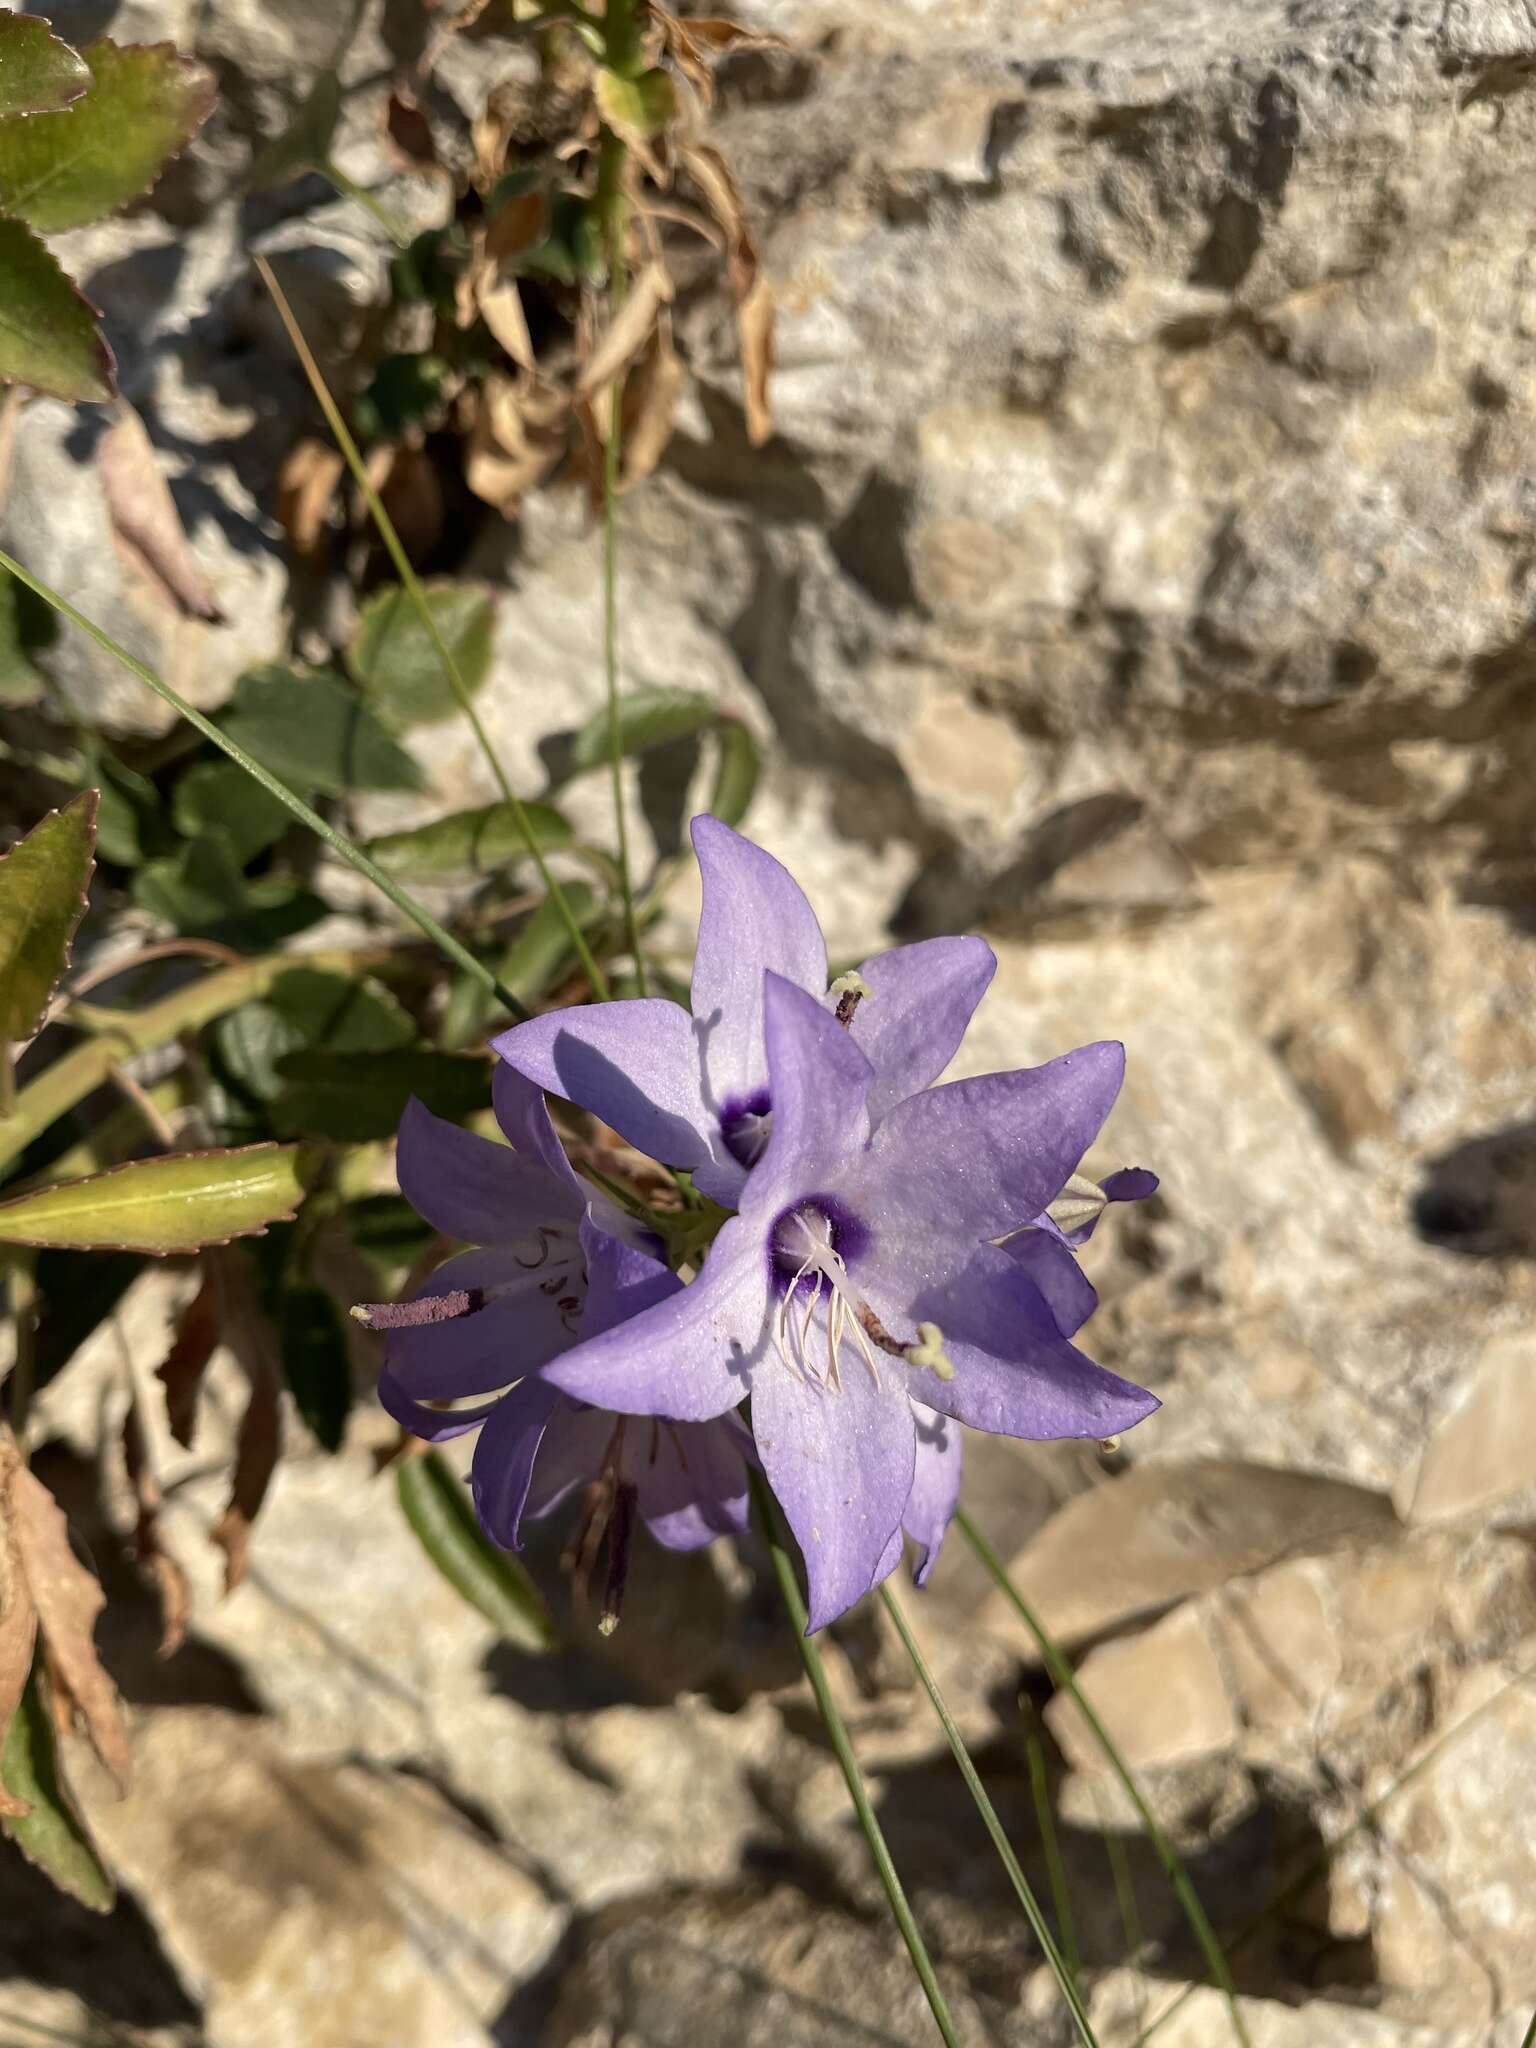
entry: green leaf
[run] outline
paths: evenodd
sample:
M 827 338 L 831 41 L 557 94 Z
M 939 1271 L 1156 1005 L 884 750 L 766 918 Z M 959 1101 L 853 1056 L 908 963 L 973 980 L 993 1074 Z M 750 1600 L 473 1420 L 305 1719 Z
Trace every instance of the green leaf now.
M 0 571 L 0 707 L 17 708 L 35 704 L 42 691 L 45 679 L 33 660 L 18 599 L 23 587 L 8 572 Z M 1 21 L 17 17 L 0 17 Z
M 353 1244 L 379 1276 L 379 1299 L 394 1291 L 397 1282 L 428 1248 L 433 1234 L 403 1195 L 368 1196 L 349 1205 L 347 1219 Z
M 190 140 L 213 107 L 217 91 L 209 72 L 165 43 L 120 46 L 103 37 L 81 51 L 94 80 L 91 90 L 65 110 L 0 124 L 0 200 L 7 213 L 46 233 L 94 222 L 149 190 L 167 161 Z
M 735 719 L 721 718 L 717 731 L 718 752 L 714 785 L 709 808 L 712 814 L 733 827 L 739 826 L 749 810 L 761 774 L 762 764 L 760 749 L 752 733 Z
M 36 18 L 10 13 L 0 16 L 0 118 L 58 110 L 69 106 L 88 90 L 93 80 L 88 66 L 75 50 L 51 33 L 46 22 Z
M 23 223 L 0 216 L 0 381 L 21 383 L 67 402 L 99 402 L 110 398 L 114 389 L 114 359 L 91 308 L 45 245 Z
M 249 1003 L 220 1019 L 211 1032 L 216 1062 L 233 1085 L 257 1101 L 270 1101 L 283 1090 L 277 1063 L 288 1054 L 309 1045 L 341 1052 L 385 1051 L 409 1045 L 416 1035 L 411 1017 L 380 983 L 367 979 L 353 981 L 314 969 L 298 967 L 278 978 L 264 1000 Z
M 228 841 L 235 859 L 242 867 L 275 842 L 291 822 L 286 807 L 232 761 L 206 761 L 193 766 L 177 784 L 171 809 L 176 829 L 188 839 L 210 831 L 220 832 Z
M 496 972 L 503 986 L 521 1001 L 531 1006 L 575 957 L 567 924 L 552 899 L 546 897 L 536 908 L 502 957 Z M 464 975 L 453 985 L 439 1037 L 445 1047 L 463 1046 L 482 1040 L 500 1006 L 484 985 Z M 601 901 L 589 886 L 576 881 L 565 886 L 566 900 L 580 928 L 586 931 L 600 918 Z
M 248 176 L 251 189 L 259 191 L 275 188 L 308 170 L 318 169 L 328 163 L 341 110 L 342 96 L 338 75 L 333 71 L 321 73 L 281 134 L 268 143 L 255 159 Z
M 0 1242 L 84 1249 L 132 1250 L 158 1256 L 187 1252 L 263 1231 L 270 1223 L 291 1218 L 305 1191 L 298 1147 L 263 1144 L 241 1149 L 158 1156 L 0 1201 Z
M 457 1121 L 490 1105 L 490 1068 L 484 1060 L 424 1048 L 361 1054 L 309 1048 L 281 1057 L 277 1067 L 285 1085 L 272 1110 L 275 1126 L 284 1136 L 325 1138 L 341 1142 L 360 1142 L 393 1136 L 408 1100 L 413 1094 L 438 1115 Z
M 137 1275 L 145 1269 L 143 1258 L 135 1253 L 46 1249 L 37 1254 L 34 1270 L 37 1310 L 34 1369 L 36 1386 L 44 1386 L 61 1370 L 116 1307 Z
M 147 864 L 132 881 L 132 896 L 140 907 L 167 921 L 182 935 L 206 938 L 238 949 L 256 952 L 270 949 L 327 915 L 327 906 L 318 896 L 283 875 L 249 883 L 240 871 L 227 839 L 220 832 L 207 832 L 186 844 L 177 856 Z
M 677 112 L 675 85 L 668 71 L 653 68 L 632 79 L 604 67 L 598 71 L 594 91 L 598 111 L 605 124 L 626 141 L 647 140 L 659 134 Z
M 550 1650 L 556 1641 L 549 1613 L 529 1575 L 513 1556 L 492 1545 L 481 1529 L 464 1485 L 437 1451 L 403 1459 L 397 1470 L 397 1487 L 403 1512 L 431 1561 L 461 1596 L 495 1626 L 505 1640 L 531 1653 Z
M 345 1324 L 336 1303 L 325 1290 L 307 1283 L 290 1287 L 283 1298 L 280 1325 L 285 1375 L 303 1420 L 322 1447 L 333 1454 L 340 1450 L 352 1401 L 352 1385 Z
M 623 755 L 630 756 L 704 731 L 716 723 L 720 715 L 714 700 L 696 693 L 670 689 L 633 690 L 620 699 L 620 744 Z M 609 720 L 606 710 L 594 716 L 577 733 L 572 744 L 570 774 L 586 773 L 605 764 L 609 757 Z
M 446 881 L 496 873 L 529 856 L 526 842 L 511 804 L 499 803 L 452 814 L 409 831 L 380 836 L 366 844 L 364 850 L 388 874 L 420 881 Z M 574 834 L 567 818 L 553 805 L 531 800 L 522 807 L 540 850 L 547 853 L 571 845 Z
M 47 816 L 0 859 L 0 1114 L 9 1114 L 11 1091 L 10 1046 L 31 1038 L 41 1026 L 54 991 L 68 963 L 70 943 L 86 908 L 86 893 L 93 868 L 98 793 L 90 789 Z
M 364 441 L 393 438 L 422 423 L 443 403 L 443 387 L 450 367 L 443 355 L 429 352 L 387 354 L 379 362 L 371 378 L 353 403 L 353 419 Z
M 97 856 L 123 866 L 137 865 L 145 856 L 170 842 L 159 793 L 149 778 L 129 768 L 93 738 L 87 740 L 86 755 L 89 777 L 99 783 L 101 800 L 97 820 Z
M 404 586 L 392 585 L 379 590 L 365 602 L 347 657 L 348 670 L 386 721 L 396 728 L 442 721 L 456 714 L 459 704 L 431 634 Z M 488 594 L 478 587 L 444 579 L 424 585 L 427 608 L 470 696 L 478 692 L 489 677 L 495 609 Z
M 110 1913 L 116 1898 L 113 1880 L 99 1857 L 61 1777 L 52 1722 L 40 1692 L 36 1666 L 5 1738 L 0 1774 L 13 1797 L 25 1801 L 32 1810 L 25 1817 L 3 1819 L 4 1831 L 31 1863 L 43 1871 L 57 1887 L 94 1912 Z
M 230 711 L 221 721 L 228 736 L 257 757 L 270 771 L 300 791 L 340 795 L 356 790 L 417 790 L 423 787 L 423 772 L 380 723 L 363 699 L 331 671 L 303 673 L 274 664 L 247 672 L 238 683 Z

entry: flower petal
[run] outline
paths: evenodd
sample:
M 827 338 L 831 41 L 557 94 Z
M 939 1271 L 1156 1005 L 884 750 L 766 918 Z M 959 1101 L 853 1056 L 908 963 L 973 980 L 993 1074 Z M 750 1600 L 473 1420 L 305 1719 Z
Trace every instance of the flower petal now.
M 502 1396 L 498 1395 L 471 1407 L 449 1410 L 431 1408 L 407 1395 L 401 1388 L 387 1364 L 378 1376 L 377 1391 L 380 1404 L 393 1419 L 412 1434 L 430 1443 L 443 1442 L 464 1434 L 481 1425 L 497 1406 Z
M 584 1486 L 598 1477 L 619 1420 L 610 1412 L 591 1409 L 559 1397 L 543 1432 L 522 1512 L 532 1518 L 540 1518 L 555 1509 L 578 1486 Z
M 857 1187 L 846 1191 L 880 1238 L 882 1258 L 933 1276 L 950 1265 L 955 1252 L 1033 1221 L 1056 1197 L 1100 1128 L 1117 1095 L 1124 1068 L 1123 1046 L 1100 1041 L 1037 1068 L 984 1076 L 930 1088 L 897 1105 L 877 1127 Z
M 503 1397 L 481 1431 L 472 1462 L 472 1492 L 481 1523 L 493 1540 L 508 1550 L 521 1547 L 521 1520 L 546 1428 L 557 1403 L 557 1394 L 538 1376 L 524 1380 Z
M 880 1579 L 887 1549 L 898 1530 L 914 1483 L 915 1433 L 912 1406 L 893 1362 L 878 1386 L 860 1361 L 845 1360 L 838 1390 L 773 1360 L 755 1376 L 752 1398 L 752 1431 L 766 1476 L 792 1527 L 804 1557 L 808 1582 L 809 1634 L 846 1611 Z
M 927 1404 L 977 1429 L 1028 1439 L 1104 1438 L 1131 1428 L 1162 1405 L 1155 1397 L 1096 1364 L 1062 1336 L 1044 1299 L 1005 1252 L 985 1245 L 948 1285 L 908 1294 L 906 1314 L 938 1324 L 955 1373 L 950 1380 L 924 1375 L 921 1395 Z
M 903 1516 L 903 1526 L 922 1552 L 914 1571 L 914 1583 L 921 1588 L 926 1584 L 958 1502 L 963 1464 L 961 1425 L 916 1401 L 912 1402 L 916 1431 L 916 1453 L 912 1491 Z
M 534 1370 L 575 1341 L 576 1319 L 584 1288 L 576 1260 L 557 1266 L 550 1261 L 528 1271 L 519 1266 L 514 1256 L 503 1250 L 467 1252 L 449 1260 L 412 1297 L 419 1300 L 459 1290 L 496 1290 L 483 1306 L 451 1321 L 389 1332 L 386 1342 L 387 1365 L 401 1394 L 413 1400 L 444 1400 L 489 1393 Z M 549 1282 L 558 1282 L 558 1291 L 546 1292 Z
M 1098 1305 L 1097 1293 L 1085 1276 L 1066 1240 L 1042 1228 L 1030 1228 L 1007 1240 L 1002 1249 L 1023 1269 L 1045 1300 L 1061 1334 L 1069 1338 L 1091 1317 Z
M 684 1283 L 661 1261 L 611 1233 L 593 1220 L 586 1220 L 579 1232 L 586 1261 L 588 1293 L 580 1324 L 583 1339 L 603 1334 L 678 1291 Z
M 673 1550 L 702 1548 L 719 1535 L 741 1533 L 750 1516 L 747 1473 L 750 1439 L 734 1415 L 727 1414 L 711 1422 L 696 1424 L 650 1420 L 634 1451 L 626 1445 L 625 1475 L 637 1484 L 639 1513 L 658 1542 Z
M 864 963 L 857 972 L 870 990 L 854 1014 L 850 1033 L 877 1073 L 869 1103 L 871 1119 L 877 1121 L 899 1102 L 934 1083 L 957 1051 L 970 1021 L 995 972 L 996 960 L 991 948 L 978 936 L 931 939 L 888 951 Z
M 869 1062 L 834 1016 L 814 998 L 772 971 L 764 976 L 763 1004 L 773 1121 L 769 1141 L 748 1182 L 742 1201 L 743 1213 L 763 1217 L 847 1171 L 849 1155 L 861 1153 L 868 1139 L 869 1123 L 866 1102 L 874 1075 Z
M 548 1367 L 550 1381 L 577 1400 L 626 1413 L 658 1415 L 681 1421 L 707 1421 L 736 1405 L 748 1390 L 750 1370 L 767 1347 L 769 1261 L 760 1237 L 734 1218 L 717 1237 L 699 1278 L 638 1315 L 580 1343 Z
M 693 819 L 692 836 L 703 883 L 703 899 L 692 981 L 692 1011 L 701 1049 L 708 1097 L 716 1115 L 730 1100 L 760 1088 L 767 1074 L 763 1031 L 762 996 L 764 972 L 770 970 L 819 999 L 828 985 L 825 943 L 815 914 L 799 885 L 775 858 L 708 814 Z
M 676 1167 L 693 1169 L 708 1161 L 719 1137 L 701 1094 L 698 1052 L 688 1014 L 677 1005 L 662 999 L 634 999 L 555 1011 L 512 1027 L 492 1041 L 496 1052 L 530 1081 L 589 1110 L 650 1156 Z
M 584 1204 L 590 1190 L 573 1170 L 549 1115 L 543 1089 L 501 1058 L 497 1060 L 493 1074 L 493 1105 L 497 1120 L 510 1145 L 524 1158 L 543 1167 L 554 1184 L 549 1192 L 556 1203 L 560 1203 L 560 1187 L 576 1198 L 569 1209 L 561 1203 L 561 1213 L 575 1213 Z
M 552 1218 L 550 1197 L 554 1190 L 546 1173 L 505 1146 L 480 1137 L 438 1117 L 413 1097 L 401 1117 L 395 1166 L 402 1195 L 434 1230 L 466 1244 L 497 1246 L 520 1240 Z

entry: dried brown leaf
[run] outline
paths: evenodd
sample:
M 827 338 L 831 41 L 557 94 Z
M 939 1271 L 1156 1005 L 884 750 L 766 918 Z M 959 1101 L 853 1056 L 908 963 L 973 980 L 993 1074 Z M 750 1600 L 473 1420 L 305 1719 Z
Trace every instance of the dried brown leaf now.
M 579 397 L 591 397 L 624 371 L 645 347 L 663 307 L 672 299 L 672 284 L 664 266 L 655 262 L 647 264 L 637 275 L 616 316 L 597 341 L 580 372 L 575 389 Z
M 673 346 L 670 318 L 663 312 L 642 355 L 626 383 L 623 402 L 621 448 L 621 489 L 628 490 L 653 472 L 671 438 L 677 402 L 682 386 L 682 369 Z
M 212 1537 L 226 1555 L 225 1593 L 234 1591 L 245 1577 L 251 1533 L 277 1463 L 280 1447 L 280 1417 L 276 1377 L 267 1372 L 255 1381 L 239 1430 L 236 1461 L 229 1501 Z
M 130 1770 L 128 1741 L 116 1688 L 100 1662 L 93 1639 L 95 1621 L 106 1601 L 95 1578 L 77 1559 L 70 1544 L 66 1517 L 49 1491 L 22 1463 L 9 1440 L 0 1452 L 10 1473 L 4 1485 L 12 1538 L 33 1606 L 62 1726 L 78 1715 L 99 1757 L 120 1787 L 126 1789 Z
M 407 441 L 393 445 L 393 459 L 376 484 L 380 498 L 408 553 L 414 561 L 430 554 L 441 536 L 447 511 L 441 480 L 435 463 L 426 448 Z
M 315 553 L 325 535 L 330 511 L 345 472 L 345 462 L 340 452 L 328 443 L 308 437 L 297 442 L 282 465 L 277 484 L 276 515 L 296 553 L 307 557 Z
M 135 1554 L 141 1571 L 155 1588 L 161 1615 L 161 1637 L 157 1654 L 163 1659 L 173 1656 L 186 1639 L 190 1600 L 188 1584 L 182 1568 L 164 1547 L 158 1517 L 164 1499 L 150 1466 L 146 1439 L 138 1402 L 134 1399 L 124 1420 L 123 1449 L 126 1469 L 136 1499 Z
M 523 498 L 557 467 L 567 451 L 571 405 L 562 390 L 543 379 L 525 378 L 493 378 L 487 382 L 466 450 L 465 479 L 473 494 L 510 516 L 515 513 Z
M 684 169 L 726 235 L 728 272 L 733 290 L 744 384 L 744 408 L 749 438 L 755 447 L 768 441 L 773 431 L 767 390 L 773 364 L 774 306 L 735 180 L 723 155 L 710 145 L 695 145 L 680 153 Z
M 706 107 L 713 105 L 714 79 L 709 60 L 741 47 L 786 48 L 781 38 L 749 29 L 733 19 L 721 17 L 690 17 L 685 22 L 653 2 L 651 14 L 661 32 L 665 50 L 692 84 Z
M 198 1292 L 181 1312 L 171 1347 L 156 1375 L 164 1385 L 168 1421 L 174 1440 L 184 1448 L 190 1448 L 194 1437 L 198 1396 L 204 1374 L 221 1337 L 222 1310 L 221 1291 L 216 1273 L 205 1261 Z
M 398 85 L 388 99 L 384 113 L 386 139 L 389 152 L 404 168 L 414 170 L 438 170 L 441 166 L 429 120 L 412 93 L 403 85 Z
M 11 1525 L 9 1501 L 10 1476 L 19 1463 L 9 1431 L 0 1427 L 0 1750 L 23 1694 L 32 1665 L 36 1636 L 36 1615 Z M 26 1801 L 12 1797 L 0 1781 L 0 1817 L 21 1818 L 31 1811 Z
M 185 615 L 214 623 L 222 622 L 223 614 L 185 535 L 175 503 L 142 419 L 125 401 L 118 400 L 116 420 L 100 440 L 96 463 L 118 547 L 172 606 Z
M 747 295 L 737 305 L 737 320 L 743 372 L 745 413 L 748 436 L 753 446 L 761 446 L 773 436 L 773 422 L 767 393 L 774 357 L 774 304 L 766 279 L 759 277 Z

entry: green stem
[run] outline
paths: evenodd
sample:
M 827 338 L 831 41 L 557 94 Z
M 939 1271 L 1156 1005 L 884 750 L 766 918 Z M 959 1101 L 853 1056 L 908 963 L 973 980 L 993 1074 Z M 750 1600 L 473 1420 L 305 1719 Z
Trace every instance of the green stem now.
M 228 736 L 206 716 L 52 588 L 33 575 L 1 548 L 0 564 L 43 601 L 83 631 L 258 782 L 340 857 L 370 881 L 455 964 L 474 977 L 516 1018 L 524 1021 L 531 1014 L 492 972 L 362 851 Z
M 754 1504 L 786 1610 L 794 1628 L 804 1667 L 883 1889 L 946 2048 L 959 2048 L 958 2035 L 872 1806 L 844 1723 L 833 1696 L 818 1646 L 807 1633 L 808 1617 L 793 1563 L 786 1546 L 776 1505 L 761 1474 L 754 1468 L 749 1472 Z
M 1225 1995 L 1233 2031 L 1242 2048 L 1253 2048 L 1238 2004 L 1235 1984 L 1226 1957 L 1173 1844 L 1156 1819 L 1106 1730 L 1078 1685 L 1070 1665 L 1021 1594 L 994 1550 L 963 1508 L 957 1511 L 956 1522 L 977 1556 L 1032 1635 L 1054 1683 L 1072 1697 L 1096 1741 L 1132 1801 L 1204 1957 L 1210 1979 Z
M 1057 1922 L 1061 1935 L 1061 1947 L 1067 1973 L 1074 1984 L 1078 1984 L 1081 1962 L 1070 1895 L 1048 1784 L 1044 1749 L 1032 1708 L 1025 1701 L 1025 1748 L 1027 1769 Z
M 9 1379 L 10 1390 L 9 1421 L 21 1461 L 25 1465 L 28 1459 L 26 1429 L 35 1382 L 36 1360 L 36 1293 L 32 1253 L 20 1252 L 12 1256 L 9 1268 L 9 1292 L 15 1328 L 15 1356 Z
M 633 884 L 626 806 L 623 787 L 623 751 L 620 717 L 617 574 L 617 497 L 620 477 L 624 372 L 619 370 L 613 379 L 603 469 L 604 559 L 604 655 L 609 737 L 609 757 L 626 936 L 632 956 L 638 993 L 645 996 L 647 986 Z M 626 236 L 628 217 L 625 184 L 628 150 L 623 138 L 605 126 L 600 143 L 596 204 L 606 249 L 611 319 L 617 317 L 627 290 Z M 608 69 L 626 76 L 637 68 L 640 54 L 634 0 L 607 0 L 605 19 L 605 53 Z
M 254 262 L 272 298 L 329 426 L 376 525 L 401 582 L 431 642 L 446 677 L 541 878 L 566 927 L 576 956 L 599 998 L 607 998 L 607 983 L 564 892 L 551 872 L 526 807 L 515 792 L 473 702 L 472 696 L 390 517 L 369 477 L 360 452 L 333 398 L 271 267 L 259 256 Z
M 410 238 L 402 229 L 398 222 L 392 219 L 372 194 L 344 172 L 332 160 L 328 159 L 315 167 L 342 195 L 362 207 L 374 220 L 397 247 L 403 249 L 409 246 Z
M 1055 1943 L 1037 1898 L 1024 1873 L 971 1758 L 966 1745 L 889 1584 L 883 1584 L 879 1595 L 940 1723 L 967 1788 L 1025 1914 L 1066 2001 L 1077 2032 L 1086 2048 L 1097 2048 L 1096 2039 L 1072 1972 Z

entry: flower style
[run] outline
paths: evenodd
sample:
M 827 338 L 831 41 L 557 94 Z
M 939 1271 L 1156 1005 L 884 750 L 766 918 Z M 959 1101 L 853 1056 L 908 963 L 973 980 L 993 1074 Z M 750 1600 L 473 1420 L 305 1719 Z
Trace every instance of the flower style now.
M 1095 1043 L 1039 1068 L 926 1087 L 959 1042 L 953 1018 L 975 1004 L 941 976 L 934 1033 L 925 1041 L 922 1003 L 896 973 L 897 1022 L 863 1044 L 819 989 L 768 968 L 760 981 L 763 1061 L 771 1120 L 766 1140 L 697 1279 L 620 1327 L 589 1335 L 547 1365 L 549 1383 L 593 1405 L 702 1423 L 750 1398 L 755 1448 L 806 1557 L 812 1629 L 838 1616 L 896 1563 L 904 1517 L 930 1556 L 952 1509 L 959 1451 L 950 1428 L 924 1422 L 924 1458 L 918 1456 L 921 1411 L 1020 1438 L 1108 1437 L 1157 1408 L 1156 1398 L 1096 1365 L 1068 1341 L 1095 1300 L 1050 1212 L 1117 1096 L 1124 1064 L 1119 1045 Z M 682 1102 L 675 1066 L 684 1047 L 671 1023 L 661 1024 L 647 1054 L 642 1018 L 627 1026 L 628 1076 L 615 1088 L 610 1060 L 564 1067 L 588 1106 L 605 1116 L 641 1074 Z M 539 1042 L 508 1032 L 497 1045 L 540 1081 L 549 1070 L 544 1053 L 595 1011 L 570 1014 Z M 735 1017 L 736 993 L 710 1014 Z M 763 936 L 761 920 L 746 933 L 749 949 Z M 569 1040 L 589 1054 L 592 1035 Z
M 690 1550 L 746 1523 L 749 1438 L 735 1416 L 702 1422 L 599 1412 L 565 1396 L 544 1376 L 551 1361 L 583 1339 L 607 1332 L 679 1291 L 681 1284 L 655 1254 L 660 1247 L 613 1203 L 578 1178 L 564 1154 L 538 1089 L 504 1065 L 495 1073 L 495 1109 L 512 1150 L 442 1121 L 413 1100 L 401 1121 L 396 1167 L 402 1192 L 433 1229 L 478 1247 L 449 1258 L 404 1307 L 370 1312 L 367 1319 L 386 1330 L 386 1363 L 378 1389 L 385 1408 L 413 1433 L 436 1442 L 480 1426 L 471 1474 L 481 1523 L 503 1547 L 519 1547 L 522 1517 L 545 1515 L 580 1485 L 589 1488 L 573 1553 L 584 1576 L 606 1532 L 610 1554 L 605 1626 L 616 1617 L 636 1517 L 667 1547 Z M 457 1410 L 426 1405 L 478 1395 L 491 1397 Z
M 700 816 L 691 829 L 703 881 L 703 901 L 691 991 L 692 1015 L 664 999 L 633 999 L 550 1013 L 509 1029 L 492 1042 L 502 1057 L 540 1087 L 590 1109 L 635 1146 L 668 1165 L 690 1171 L 700 1191 L 728 1207 L 736 1206 L 749 1173 L 765 1150 L 776 1108 L 763 1039 L 763 975 L 771 971 L 829 1007 L 852 1010 L 851 1037 L 876 1070 L 866 1105 L 872 1121 L 937 1078 L 954 1054 L 995 970 L 995 957 L 981 938 L 961 937 L 924 941 L 876 955 L 829 992 L 826 946 L 817 918 L 803 891 L 777 860 L 711 816 Z

